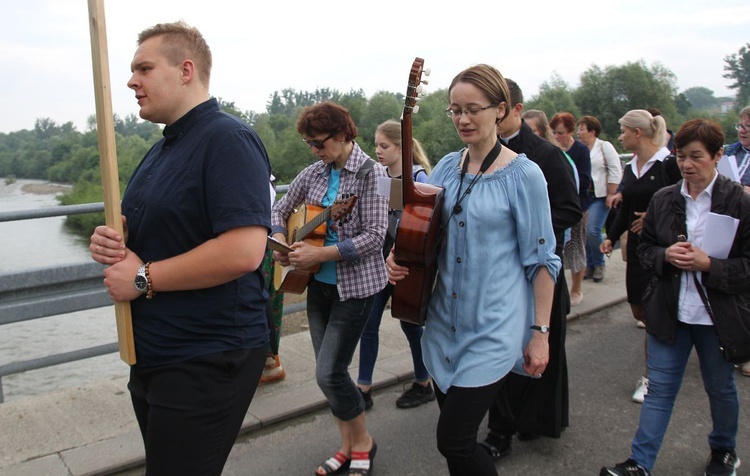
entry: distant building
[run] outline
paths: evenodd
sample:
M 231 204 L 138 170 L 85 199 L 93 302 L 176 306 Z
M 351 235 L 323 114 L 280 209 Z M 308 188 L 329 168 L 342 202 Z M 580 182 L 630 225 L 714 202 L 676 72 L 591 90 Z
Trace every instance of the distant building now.
M 720 110 L 721 114 L 725 114 L 731 111 L 734 106 L 734 101 L 722 101 L 720 105 Z

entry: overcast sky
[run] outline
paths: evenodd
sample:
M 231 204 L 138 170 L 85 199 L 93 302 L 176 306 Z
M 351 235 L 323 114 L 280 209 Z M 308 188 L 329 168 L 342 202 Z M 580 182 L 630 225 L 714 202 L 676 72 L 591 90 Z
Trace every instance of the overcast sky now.
M 517 1 L 485 0 L 440 2 L 401 0 L 358 1 L 242 0 L 104 0 L 113 108 L 122 117 L 139 111 L 132 91 L 126 87 L 138 32 L 157 23 L 181 19 L 201 29 L 215 55 L 210 94 L 234 102 L 242 110 L 263 111 L 272 92 L 288 88 L 306 92 L 325 87 L 343 91 L 362 89 L 368 97 L 378 91 L 404 92 L 414 56 L 421 56 L 432 73 L 428 91 L 447 87 L 454 76 L 465 67 L 482 62 L 496 66 L 503 74 L 517 81 L 528 99 L 555 72 L 575 88 L 581 73 L 593 65 L 608 66 L 643 59 L 650 65 L 658 61 L 676 74 L 679 91 L 695 86 L 709 87 L 717 97 L 733 94 L 723 76 L 723 57 L 736 52 L 750 40 L 750 3 L 746 0 L 699 0 Z M 59 123 L 71 121 L 84 132 L 87 118 L 95 112 L 87 0 L 5 0 L 0 15 L 0 68 L 5 82 L 0 90 L 0 133 L 33 128 L 36 118 L 47 117 Z

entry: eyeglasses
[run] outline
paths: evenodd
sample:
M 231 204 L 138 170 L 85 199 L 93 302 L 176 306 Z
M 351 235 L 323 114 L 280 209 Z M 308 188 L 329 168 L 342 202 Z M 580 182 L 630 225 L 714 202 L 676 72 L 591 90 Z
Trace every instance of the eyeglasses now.
M 311 148 L 315 147 L 316 148 L 320 150 L 324 149 L 325 147 L 325 142 L 333 137 L 334 137 L 334 133 L 330 134 L 325 138 L 321 140 L 309 139 L 311 140 L 303 139 L 306 145 L 307 145 Z
M 462 113 L 469 117 L 473 117 L 477 115 L 482 111 L 492 108 L 497 107 L 499 104 L 492 104 L 485 107 L 473 106 L 463 109 L 456 107 L 450 107 L 445 110 L 445 113 L 449 118 L 454 119 L 460 118 Z
M 750 124 L 746 124 L 736 123 L 734 126 L 736 131 L 744 130 L 746 132 L 750 132 Z

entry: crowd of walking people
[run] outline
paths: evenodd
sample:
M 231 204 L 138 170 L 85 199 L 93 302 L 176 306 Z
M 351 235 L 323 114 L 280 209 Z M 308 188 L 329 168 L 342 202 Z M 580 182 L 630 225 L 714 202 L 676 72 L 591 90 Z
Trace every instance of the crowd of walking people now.
M 464 146 L 436 160 L 434 168 L 416 139 L 404 145 L 401 124 L 389 119 L 375 130 L 376 162 L 357 144 L 358 128 L 347 108 L 328 100 L 301 110 L 295 128 L 317 159 L 295 177 L 284 196 L 277 200 L 266 149 L 252 128 L 221 110 L 208 93 L 212 53 L 199 31 L 179 21 L 157 25 L 140 33 L 128 86 L 135 91 L 142 119 L 166 125 L 164 136 L 146 155 L 128 182 L 122 202 L 124 234 L 104 225 L 95 228 L 90 244 L 92 259 L 107 266 L 104 283 L 113 300 L 131 302 L 137 355 L 128 386 L 146 450 L 146 474 L 219 475 L 258 385 L 285 379 L 279 349 L 283 295 L 273 277 L 277 267 L 293 270 L 305 289 L 317 384 L 328 402 L 341 441 L 310 468 L 316 474 L 373 475 L 378 446 L 367 425 L 366 411 L 373 406 L 372 377 L 376 362 L 380 321 L 393 290 L 420 268 L 397 260 L 405 209 L 378 189 L 384 179 L 396 188 L 403 178 L 402 148 L 413 150 L 412 182 L 441 191 L 432 211 L 439 237 L 424 259 L 438 271 L 426 309 L 426 324 L 400 323 L 413 360 L 414 379 L 395 404 L 407 410 L 437 400 L 436 444 L 452 475 L 497 475 L 496 460 L 510 456 L 513 439 L 559 438 L 570 424 L 565 316 L 584 300 L 582 280 L 607 286 L 605 257 L 621 241 L 627 263 L 626 292 L 634 319 L 645 328 L 643 373 L 632 400 L 644 404 L 627 461 L 601 469 L 600 475 L 645 476 L 653 469 L 692 348 L 696 349 L 713 420 L 705 475 L 732 475 L 740 461 L 736 451 L 739 407 L 734 365 L 723 353 L 716 319 L 740 319 L 750 305 L 750 106 L 741 110 L 737 142 L 725 148 L 722 127 L 703 118 L 688 121 L 672 136 L 658 110 L 634 109 L 620 117 L 619 144 L 634 157 L 623 165 L 614 145 L 602 138 L 602 125 L 596 117 L 557 110 L 549 122 L 544 111 L 524 111 L 521 87 L 489 64 L 476 64 L 456 74 L 447 91 L 447 114 Z M 291 232 L 289 223 L 301 206 L 320 210 L 324 230 L 315 241 Z M 708 229 L 715 215 L 732 218 L 736 232 L 724 237 L 727 253 L 714 252 Z M 728 177 L 717 172 L 721 160 L 731 161 L 737 176 Z M 359 346 L 359 375 L 355 383 L 348 371 Z M 480 439 L 480 424 L 488 414 L 488 432 Z M 738 362 L 741 374 L 750 376 L 750 364 Z M 269 235 L 278 247 L 267 249 Z M 564 269 L 571 270 L 569 289 Z

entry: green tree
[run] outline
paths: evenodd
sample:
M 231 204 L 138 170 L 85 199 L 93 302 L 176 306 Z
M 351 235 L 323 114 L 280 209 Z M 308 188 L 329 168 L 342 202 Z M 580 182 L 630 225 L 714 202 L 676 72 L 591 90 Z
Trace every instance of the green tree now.
M 714 96 L 714 92 L 709 88 L 697 86 L 699 87 L 692 87 L 687 89 L 682 92 L 689 102 L 692 108 L 702 110 L 708 110 L 713 109 L 719 106 L 719 100 Z
M 676 87 L 675 74 L 657 62 L 649 67 L 643 60 L 635 62 L 629 62 L 619 66 L 608 66 L 604 68 L 594 65 L 582 74 L 579 86 L 573 96 L 582 114 L 595 116 L 602 124 L 605 138 L 610 139 L 619 136 L 618 119 L 631 109 L 657 108 L 661 110 L 668 124 L 672 125 L 681 122 L 675 105 Z
M 542 83 L 539 89 L 539 93 L 525 102 L 525 109 L 538 109 L 544 111 L 550 119 L 555 114 L 559 112 L 568 112 L 572 114 L 576 117 L 579 117 L 580 111 L 573 96 L 574 92 L 568 83 L 566 82 L 555 71 L 549 80 Z
M 728 88 L 736 90 L 736 100 L 735 105 L 738 110 L 750 104 L 750 42 L 741 47 L 737 53 L 725 56 L 724 60 L 725 62 L 724 69 L 726 72 L 723 77 L 732 81 Z
M 724 57 L 724 72 L 724 77 L 732 81 L 728 88 L 737 90 L 737 98 L 735 102 L 735 107 L 739 110 L 750 104 L 750 42 L 744 46 L 740 48 L 738 52 Z
M 381 123 L 387 120 L 398 120 L 401 114 L 403 103 L 403 95 L 398 95 L 388 92 L 382 91 L 376 93 L 371 97 L 363 114 L 360 123 L 357 124 L 359 132 L 358 144 L 369 154 L 374 158 L 374 135 L 377 128 Z

